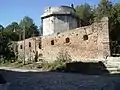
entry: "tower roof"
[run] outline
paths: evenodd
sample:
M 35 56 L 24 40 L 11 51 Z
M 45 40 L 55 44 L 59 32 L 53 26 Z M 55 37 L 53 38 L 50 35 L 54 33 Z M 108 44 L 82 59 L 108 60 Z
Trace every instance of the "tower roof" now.
M 62 14 L 75 14 L 75 9 L 69 6 L 62 6 L 58 7 L 47 7 L 49 8 L 45 9 L 44 14 L 40 17 L 43 18 L 50 15 L 54 15 L 59 14 L 57 15 Z

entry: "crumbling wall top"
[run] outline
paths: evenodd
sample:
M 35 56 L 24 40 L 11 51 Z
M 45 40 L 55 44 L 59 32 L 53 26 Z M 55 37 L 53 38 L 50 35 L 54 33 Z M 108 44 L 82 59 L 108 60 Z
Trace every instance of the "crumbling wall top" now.
M 67 6 L 62 6 L 58 7 L 47 7 L 44 12 L 44 14 L 40 17 L 45 17 L 50 15 L 53 14 L 75 14 L 75 9 L 71 7 Z
M 103 17 L 101 20 L 101 22 L 108 22 L 109 20 L 109 18 L 107 17 Z

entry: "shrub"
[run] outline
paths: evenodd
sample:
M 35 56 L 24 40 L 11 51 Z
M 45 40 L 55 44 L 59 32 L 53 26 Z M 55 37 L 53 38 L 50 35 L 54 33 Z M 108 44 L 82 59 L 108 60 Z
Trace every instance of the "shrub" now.
M 68 63 L 72 61 L 71 57 L 67 51 L 61 50 L 62 51 L 58 52 L 57 60 L 55 61 L 58 61 L 60 63 Z
M 47 70 L 50 69 L 51 65 L 51 63 L 46 62 L 48 61 L 43 61 L 40 65 L 40 67 L 43 67 L 41 68 Z
M 48 70 L 53 71 L 60 69 L 64 69 L 66 67 L 66 63 L 68 63 L 72 61 L 71 57 L 68 53 L 67 51 L 60 50 L 62 51 L 58 52 L 58 54 L 57 58 L 54 62 L 50 63 L 49 63 L 45 61 L 42 63 L 41 62 L 41 67 L 44 69 Z

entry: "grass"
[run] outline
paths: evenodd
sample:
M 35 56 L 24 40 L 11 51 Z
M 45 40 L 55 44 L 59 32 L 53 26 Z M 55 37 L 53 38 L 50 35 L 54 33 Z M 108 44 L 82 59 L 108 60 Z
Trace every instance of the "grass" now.
M 1 66 L 9 67 L 18 68 L 33 69 L 39 69 L 52 71 L 53 70 L 57 70 L 58 68 L 62 68 L 66 67 L 66 63 L 67 63 L 71 62 L 71 58 L 69 54 L 68 53 L 68 52 L 62 50 L 62 52 L 61 50 L 58 54 L 58 56 L 54 62 L 50 63 L 44 60 L 42 60 L 44 61 L 39 63 L 33 62 L 26 62 L 26 63 L 24 66 L 23 63 L 18 61 L 15 62 L 11 62 L 9 61 L 5 63 L 1 62 L 0 65 Z
M 17 62 L 11 63 L 12 62 L 0 63 L 1 68 L 2 67 L 11 67 L 15 68 L 28 69 L 38 69 L 50 71 L 52 70 L 56 70 L 56 69 L 61 67 L 65 67 L 66 63 L 67 62 L 56 61 L 58 60 L 55 61 L 51 63 L 49 63 L 46 61 L 39 63 L 35 63 L 37 62 L 30 63 L 23 65 L 23 63 L 19 62 L 15 61 Z

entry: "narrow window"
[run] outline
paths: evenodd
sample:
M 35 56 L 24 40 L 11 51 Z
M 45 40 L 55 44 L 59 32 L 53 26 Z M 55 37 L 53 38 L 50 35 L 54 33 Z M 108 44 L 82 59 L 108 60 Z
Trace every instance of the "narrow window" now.
M 22 49 L 22 45 L 20 45 L 20 49 Z
M 54 45 L 54 40 L 51 40 L 51 45 Z
M 120 41 L 118 41 L 118 45 L 120 45 Z
M 59 35 L 61 33 L 59 32 L 56 34 Z
M 67 36 L 66 41 L 67 44 L 68 42 L 69 44 L 70 40 Z
M 88 35 L 84 35 L 83 38 L 84 40 L 88 40 Z
M 31 42 L 29 42 L 29 47 L 31 47 Z
M 78 36 L 78 34 L 75 35 Z
M 39 44 L 39 49 L 41 49 L 41 41 Z

